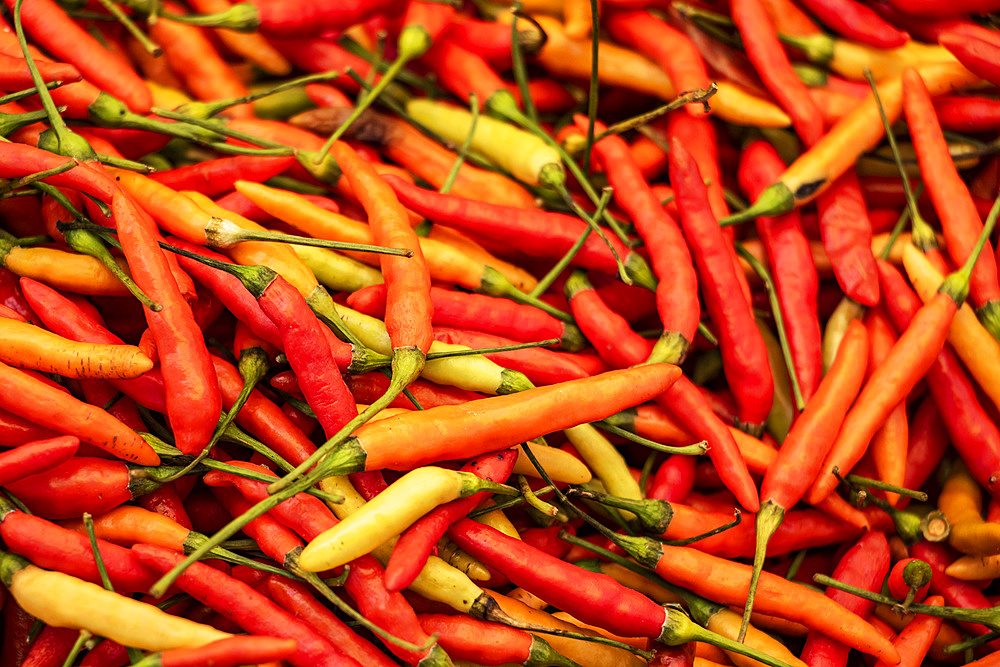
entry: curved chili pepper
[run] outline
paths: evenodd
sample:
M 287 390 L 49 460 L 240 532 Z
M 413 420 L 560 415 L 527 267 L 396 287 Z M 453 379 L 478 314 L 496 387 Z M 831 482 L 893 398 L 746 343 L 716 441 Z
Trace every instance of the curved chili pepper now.
M 614 190 L 616 200 L 630 215 L 649 251 L 653 269 L 659 281 L 656 291 L 658 311 L 665 330 L 659 345 L 664 361 L 679 362 L 684 358 L 696 331 L 701 309 L 697 301 L 697 278 L 689 249 L 678 225 L 663 208 L 643 178 L 629 151 L 626 143 L 619 137 L 611 135 L 594 144 L 594 153 L 604 169 Z M 585 121 L 579 116 L 576 120 L 578 127 Z M 596 126 L 595 131 L 602 132 L 606 127 Z
M 892 662 L 897 652 L 891 644 L 865 621 L 836 602 L 818 592 L 764 571 L 761 576 L 755 607 L 758 611 L 798 622 L 827 635 L 851 647 Z M 751 574 L 751 567 L 702 553 L 692 548 L 658 545 L 642 557 L 642 562 L 655 567 L 656 571 L 670 582 L 721 603 L 743 605 Z
M 665 69 L 677 92 L 708 88 L 710 81 L 704 61 L 695 44 L 682 32 L 645 11 L 611 11 L 605 17 L 605 26 L 615 40 L 641 51 Z M 684 107 L 687 112 L 694 115 L 704 113 L 700 105 L 694 104 Z
M 451 501 L 432 510 L 404 531 L 395 545 L 385 571 L 385 585 L 388 590 L 397 591 L 407 587 L 419 573 L 432 549 L 451 523 L 467 514 L 482 501 L 484 494 L 480 493 L 468 497 Z M 498 453 L 482 456 L 465 465 L 462 469 L 495 482 L 504 483 L 512 471 L 517 456 L 512 450 L 506 450 Z
M 122 459 L 145 465 L 159 465 L 160 458 L 141 437 L 112 416 L 98 407 L 87 404 L 33 377 L 22 371 L 0 363 L 0 407 L 55 431 L 70 432 L 84 442 L 97 446 Z
M 293 156 L 266 157 L 262 156 L 231 156 L 196 163 L 187 166 L 165 171 L 160 171 L 150 175 L 151 178 L 175 190 L 194 190 L 210 197 L 218 197 L 231 191 L 236 180 L 251 180 L 262 182 L 282 173 L 296 162 Z
M 250 632 L 295 639 L 298 643 L 297 652 L 288 660 L 293 664 L 305 667 L 309 665 L 342 665 L 354 662 L 310 628 L 273 603 L 250 586 L 200 562 L 195 562 L 176 580 L 176 585 L 197 599 L 235 621 Z M 185 559 L 181 554 L 157 546 L 137 544 L 131 550 L 139 560 L 161 575 Z
M 572 351 L 583 347 L 580 332 L 574 325 L 563 322 L 537 308 L 515 303 L 509 300 L 481 294 L 473 294 L 431 286 L 430 293 L 433 306 L 432 325 L 459 328 L 493 334 L 521 342 L 529 342 L 559 338 L 563 348 Z M 347 300 L 349 306 L 365 314 L 381 319 L 384 314 L 386 287 L 378 285 L 372 285 L 352 293 Z
M 128 645 L 155 651 L 173 648 L 197 646 L 231 635 L 208 626 L 168 614 L 151 604 L 144 603 L 57 571 L 42 570 L 19 556 L 4 552 L 1 557 L 4 583 L 24 609 L 50 625 L 89 630 L 94 633 Z M 158 632 L 148 633 L 149 627 L 156 627 Z
M 391 667 L 397 664 L 367 640 L 359 636 L 337 616 L 315 598 L 310 589 L 302 583 L 292 581 L 271 574 L 267 581 L 268 595 L 284 609 L 312 627 L 324 637 L 360 664 L 375 667 Z
M 433 221 L 495 242 L 502 242 L 517 234 L 519 250 L 533 256 L 552 258 L 561 258 L 587 229 L 586 223 L 575 217 L 547 211 L 500 206 L 483 201 L 460 198 L 454 195 L 443 195 L 417 187 L 391 175 L 382 177 L 391 186 L 404 205 Z M 588 237 L 583 246 L 574 256 L 573 264 L 614 275 L 618 272 L 614 254 L 620 257 L 633 279 L 651 281 L 646 263 L 638 254 L 627 248 L 615 237 L 608 236 L 608 244 L 596 237 Z M 609 249 L 609 242 L 614 250 Z
M 833 577 L 857 587 L 872 591 L 880 591 L 882 583 L 889 570 L 889 546 L 884 534 L 873 530 L 861 538 L 841 558 L 834 572 Z M 841 642 L 811 629 L 800 657 L 809 664 L 815 664 L 820 661 L 830 665 L 846 665 L 848 655 L 850 648 Z M 863 619 L 869 617 L 874 609 L 874 603 L 833 588 L 828 588 L 826 595 Z
M 711 210 L 699 170 L 682 144 L 674 138 L 669 156 L 671 177 L 675 190 L 685 236 L 694 260 L 708 311 L 719 332 L 724 367 L 730 387 L 737 401 L 737 426 L 753 432 L 761 429 L 772 404 L 773 384 L 765 345 L 735 278 L 735 269 L 727 252 L 724 239 Z
M 60 436 L 46 440 L 38 440 L 19 445 L 15 449 L 0 453 L 0 486 L 4 486 L 29 476 L 41 473 L 57 466 L 74 455 L 79 447 L 79 440 L 73 436 Z
M 949 606 L 973 609 L 992 607 L 991 603 L 974 584 L 956 579 L 946 574 L 945 569 L 954 559 L 954 554 L 944 544 L 921 541 L 911 546 L 911 556 L 929 564 L 933 570 L 930 589 L 932 594 L 943 596 Z M 980 624 L 962 622 L 958 623 L 968 632 L 977 636 L 989 632 L 988 628 Z
M 853 0 L 804 0 L 802 4 L 826 25 L 847 39 L 879 48 L 888 49 L 902 46 L 909 39 L 909 35 L 883 20 L 876 11 L 865 5 Z
M 482 106 L 494 94 L 499 91 L 507 91 L 511 88 L 485 59 L 478 54 L 465 48 L 452 38 L 449 31 L 445 31 L 434 42 L 421 59 L 436 75 L 444 88 L 448 90 L 461 100 L 467 100 L 474 94 Z
M 337 32 L 364 21 L 373 16 L 392 11 L 401 4 L 399 0 L 352 0 L 344 2 L 322 2 L 318 3 L 299 0 L 288 2 L 284 0 L 252 0 L 251 4 L 255 8 L 258 21 L 258 30 L 272 36 L 287 36 L 291 37 L 320 35 L 325 32 Z
M 238 665 L 250 663 L 259 664 L 278 661 L 289 658 L 295 652 L 297 645 L 294 639 L 281 639 L 263 636 L 233 636 L 194 648 L 174 649 L 151 655 L 136 663 L 142 667 L 198 667 L 202 665 L 211 665 L 219 667 L 234 667 Z
M 997 530 L 997 524 L 982 520 L 983 496 L 981 488 L 962 463 L 956 461 L 944 483 L 938 499 L 938 507 L 945 515 L 951 527 L 951 531 L 948 537 L 950 546 L 964 554 L 989 555 L 1000 553 L 1000 534 Z
M 870 306 L 879 301 L 878 282 L 874 264 L 875 259 L 871 249 L 872 229 L 858 179 L 854 171 L 848 170 L 839 178 L 818 198 L 819 222 L 824 247 L 832 263 L 837 280 L 846 295 L 863 305 Z M 776 273 L 776 279 L 780 278 L 780 273 Z

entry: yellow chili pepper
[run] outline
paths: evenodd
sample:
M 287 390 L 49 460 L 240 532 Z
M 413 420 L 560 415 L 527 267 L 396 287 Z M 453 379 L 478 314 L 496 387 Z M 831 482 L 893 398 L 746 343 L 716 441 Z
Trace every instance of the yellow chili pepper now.
M 292 249 L 312 272 L 320 283 L 328 288 L 349 293 L 370 285 L 383 284 L 384 280 L 379 270 L 327 248 L 321 248 L 292 244 Z
M 41 569 L 16 555 L 0 552 L 0 578 L 20 606 L 28 613 L 52 627 L 83 629 L 125 645 L 151 651 L 198 647 L 233 635 L 181 617 L 171 615 L 150 604 L 141 602 L 63 573 Z
M 131 345 L 95 344 L 70 340 L 35 325 L 8 318 L 0 318 L 0 340 L 4 341 L 0 349 L 0 361 L 19 368 L 27 368 L 71 378 L 112 379 L 125 379 L 138 377 L 153 368 L 153 362 L 137 347 Z
M 987 522 L 982 518 L 983 502 L 983 491 L 962 462 L 957 460 L 942 488 L 938 501 L 938 509 L 944 513 L 951 526 L 949 541 L 952 547 L 965 554 L 976 555 L 989 555 L 1000 554 L 1000 524 Z
M 570 484 L 584 484 L 592 480 L 593 475 L 587 465 L 571 454 L 553 447 L 533 445 L 531 451 L 541 466 L 553 481 Z M 521 474 L 533 477 L 540 477 L 539 472 L 523 452 L 523 447 L 519 444 L 516 448 L 519 453 L 512 474 Z
M 642 501 L 643 495 L 637 481 L 632 475 L 624 458 L 614 445 L 593 426 L 586 424 L 564 430 L 564 433 L 596 476 L 600 479 L 609 494 Z M 531 448 L 533 453 L 540 448 Z M 631 517 L 631 513 L 625 513 L 626 516 Z
M 376 546 L 401 533 L 419 518 L 437 506 L 455 499 L 486 491 L 516 494 L 514 489 L 481 478 L 472 473 L 445 469 L 433 466 L 425 466 L 407 473 L 353 514 L 315 538 L 305 547 L 300 556 L 300 564 L 305 570 L 317 572 L 338 567 L 372 551 Z

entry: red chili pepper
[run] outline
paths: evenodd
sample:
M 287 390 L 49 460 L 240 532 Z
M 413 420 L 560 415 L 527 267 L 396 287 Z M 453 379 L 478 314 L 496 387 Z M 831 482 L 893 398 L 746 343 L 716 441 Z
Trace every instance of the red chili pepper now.
M 443 87 L 448 90 L 461 100 L 468 100 L 471 94 L 475 94 L 481 107 L 497 91 L 507 91 L 511 88 L 484 58 L 462 46 L 445 31 L 434 43 L 421 59 L 435 74 Z
M 977 481 L 992 492 L 1000 478 L 1000 432 L 981 404 L 976 389 L 964 367 L 950 347 L 945 346 L 927 372 L 927 383 L 948 433 L 950 439 Z M 896 268 L 880 260 L 878 266 L 882 286 L 886 293 L 885 308 L 898 330 L 907 329 L 922 303 Z
M 923 569 L 927 568 L 927 564 L 915 558 L 906 558 L 898 561 L 894 564 L 886 581 L 890 595 L 896 599 L 903 600 L 909 597 L 911 591 L 913 592 L 912 601 L 917 602 L 922 602 L 926 596 L 929 589 L 932 573 L 929 569 L 930 576 L 920 576 Z M 917 583 L 926 578 L 926 583 L 914 587 L 913 583 Z M 906 572 L 909 565 L 910 571 Z M 911 562 L 917 564 L 911 566 Z M 911 583 L 906 582 L 908 578 Z
M 271 559 L 283 566 L 288 565 L 305 544 L 289 529 L 272 517 L 266 514 L 251 521 L 241 529 L 260 546 L 258 547 Z M 245 499 L 237 490 L 224 487 L 214 488 L 212 492 L 231 516 L 240 516 L 252 507 L 253 503 Z
M 483 397 L 483 395 L 467 390 L 434 383 L 419 379 L 409 384 L 407 389 L 417 400 L 421 407 L 426 408 L 442 405 L 457 405 Z M 373 372 L 359 375 L 349 375 L 344 378 L 355 399 L 359 403 L 370 405 L 388 390 L 390 380 L 380 372 Z M 416 408 L 406 396 L 399 396 L 388 406 L 411 409 Z
M 65 661 L 80 635 L 80 631 L 72 628 L 63 628 L 47 625 L 41 631 L 35 639 L 28 653 L 21 664 L 21 667 L 60 667 Z
M 366 80 L 371 80 L 374 86 L 380 79 L 380 75 L 374 74 L 373 80 L 371 63 L 362 58 L 350 53 L 333 41 L 317 38 L 273 38 L 269 40 L 290 62 L 303 71 L 315 73 L 334 71 L 345 72 L 350 69 Z M 337 86 L 351 92 L 356 92 L 361 88 L 349 76 L 341 76 L 336 80 Z M 323 141 L 314 136 L 319 142 Z
M 823 134 L 821 113 L 812 101 L 805 86 L 795 73 L 781 45 L 761 0 L 735 0 L 730 7 L 733 20 L 740 33 L 747 55 L 767 88 L 792 119 L 792 123 L 798 135 L 808 147 L 815 144 Z
M 537 347 L 505 352 L 487 353 L 483 355 L 500 365 L 525 374 L 534 385 L 552 384 L 590 376 L 587 372 L 574 361 L 572 355 Z M 445 343 L 462 345 L 477 349 L 515 345 L 517 341 L 486 333 L 441 327 L 434 327 L 434 339 Z
M 201 667 L 208 664 L 214 667 L 234 667 L 245 664 L 261 664 L 289 659 L 295 652 L 297 647 L 296 640 L 262 636 L 244 636 L 238 635 L 193 648 L 175 649 L 148 656 L 139 663 L 144 667 Z
M 31 632 L 36 619 L 21 608 L 12 596 L 8 596 L 3 609 L 3 636 L 5 640 L 0 647 L 0 664 L 4 667 L 20 667 L 30 648 Z
M 219 612 L 250 632 L 294 639 L 299 643 L 295 653 L 288 661 L 300 667 L 358 664 L 339 651 L 337 647 L 321 637 L 313 630 L 276 605 L 250 586 L 204 563 L 195 562 L 176 581 L 177 587 Z M 183 555 L 157 546 L 137 544 L 131 550 L 141 562 L 162 575 L 185 559 Z
M 872 306 L 880 301 L 875 259 L 871 249 L 872 227 L 861 191 L 859 180 L 853 170 L 849 170 L 839 178 L 818 198 L 819 224 L 824 248 L 832 263 L 837 281 L 846 295 L 863 305 Z
M 350 657 L 362 665 L 376 667 L 391 667 L 396 664 L 374 645 L 364 638 L 359 636 L 337 616 L 317 600 L 307 586 L 272 574 L 267 580 L 267 593 L 277 604 L 300 620 L 306 623 Z
M 480 493 L 439 506 L 409 527 L 394 546 L 385 571 L 385 586 L 390 591 L 399 591 L 409 586 L 419 573 L 437 542 L 451 524 L 466 515 L 482 501 L 486 494 Z M 497 453 L 481 456 L 462 467 L 463 471 L 472 472 L 478 476 L 499 483 L 504 483 L 509 478 L 518 454 L 512 450 L 505 450 Z
M 51 439 L 29 442 L 9 451 L 0 453 L 0 486 L 5 486 L 20 479 L 46 471 L 62 463 L 74 455 L 79 447 L 79 439 L 73 436 L 59 436 Z
M 55 154 L 26 144 L 7 142 L 0 144 L 0 177 L 12 179 L 56 168 L 67 162 L 67 158 Z M 114 197 L 115 187 L 113 181 L 95 170 L 81 165 L 62 173 L 47 177 L 41 181 L 59 187 L 65 187 L 75 189 L 103 201 L 109 201 Z
M 382 178 L 392 186 L 403 205 L 432 221 L 493 242 L 505 242 L 514 237 L 518 238 L 518 250 L 532 256 L 556 259 L 562 257 L 587 229 L 587 224 L 578 218 L 554 212 L 497 205 L 483 201 L 441 194 L 415 186 L 388 174 Z M 618 273 L 615 258 L 607 243 L 591 234 L 574 257 L 573 264 L 612 275 Z M 637 271 L 648 270 L 645 260 L 610 234 L 607 239 L 634 278 L 638 279 Z
M 877 12 L 869 7 L 854 0 L 803 0 L 804 7 L 818 18 L 826 25 L 846 39 L 882 49 L 890 49 L 903 46 L 909 40 L 909 35 L 882 19 Z
M 656 292 L 658 311 L 665 330 L 660 344 L 663 360 L 679 363 L 684 358 L 696 332 L 700 316 L 700 306 L 697 299 L 697 277 L 688 247 L 679 226 L 664 209 L 643 178 L 628 149 L 628 145 L 620 137 L 611 135 L 594 144 L 594 153 L 604 170 L 614 191 L 615 200 L 623 207 L 632 219 L 649 252 L 654 272 L 659 281 Z M 578 128 L 585 131 L 587 121 L 578 115 L 575 120 Z M 603 132 L 606 128 L 599 124 L 594 127 L 596 132 Z
M 56 432 L 41 426 L 31 421 L 0 408 L 0 446 L 9 447 L 16 447 L 26 443 L 56 436 Z
M 950 447 L 950 440 L 942 417 L 931 396 L 927 396 L 918 406 L 911 422 L 910 437 L 908 447 L 908 460 L 904 488 L 920 489 L 937 468 L 944 455 Z
M 528 665 L 570 665 L 570 661 L 554 651 L 542 638 L 519 629 L 475 619 L 467 616 L 439 614 L 420 614 L 418 618 L 421 626 L 426 632 L 437 635 L 442 646 L 454 659 L 485 665 L 519 664 Z
M 256 8 L 259 22 L 258 29 L 269 36 L 286 36 L 291 37 L 320 35 L 326 32 L 338 32 L 372 17 L 400 8 L 401 0 L 348 0 L 340 2 L 311 2 L 307 0 L 252 0 L 251 4 Z
M 507 299 L 456 291 L 434 286 L 430 289 L 433 308 L 432 325 L 475 330 L 490 333 L 521 342 L 530 342 L 555 338 L 561 339 L 563 348 L 574 350 L 583 346 L 578 329 L 534 307 L 515 303 Z M 386 288 L 381 285 L 373 285 L 354 292 L 348 297 L 347 302 L 350 307 L 364 314 L 383 319 L 385 311 Z
M 735 268 L 727 251 L 724 238 L 709 204 L 707 192 L 697 166 L 680 141 L 673 139 L 669 159 L 671 180 L 675 190 L 685 237 L 693 256 L 707 309 L 718 331 L 725 374 L 737 403 L 737 425 L 752 432 L 761 429 L 771 407 L 773 395 L 773 383 L 765 345 L 736 277 Z M 816 349 L 818 362 L 819 342 L 817 321 Z
M 61 7 L 50 0 L 29 0 L 22 4 L 21 16 L 26 32 L 55 57 L 72 64 L 90 81 L 124 101 L 133 112 L 147 113 L 152 105 L 152 95 L 146 83 L 130 68 L 101 45 L 95 38 L 69 17 Z M 6 0 L 9 11 L 14 10 L 15 0 Z
M 657 469 L 651 480 L 647 494 L 648 498 L 663 500 L 673 503 L 682 503 L 693 488 L 696 462 L 695 457 L 675 454 L 668 457 Z
M 687 91 L 707 88 L 711 82 L 699 49 L 684 33 L 645 11 L 611 11 L 604 16 L 605 26 L 615 40 L 638 50 L 665 69 L 676 91 Z M 697 115 L 705 113 L 701 105 L 691 104 L 684 108 L 690 114 Z
M 80 667 L 124 667 L 131 664 L 131 660 L 125 647 L 110 639 L 105 639 L 98 644 L 86 654 L 80 664 Z
M 1000 128 L 1000 101 L 975 95 L 944 95 L 933 99 L 934 109 L 942 129 L 966 134 L 993 131 Z
M 192 524 L 177 489 L 177 482 L 170 482 L 141 496 L 137 500 L 138 505 L 147 510 L 160 514 L 191 530 Z
M 881 590 L 882 583 L 889 571 L 889 546 L 884 534 L 874 531 L 863 536 L 840 560 L 833 574 L 834 578 L 866 590 L 877 592 Z M 810 630 L 801 657 L 808 664 L 817 664 L 821 661 L 832 666 L 846 664 L 850 648 L 842 643 L 817 631 Z M 826 595 L 862 618 L 866 618 L 872 614 L 875 604 L 862 598 L 828 587 Z
M 149 176 L 155 180 L 175 190 L 193 190 L 214 198 L 232 191 L 236 180 L 251 180 L 257 182 L 263 182 L 282 173 L 296 162 L 293 156 L 266 157 L 264 156 L 240 156 L 217 158 L 170 170 L 157 172 Z
M 40 517 L 15 510 L 4 500 L 0 505 L 0 535 L 9 551 L 23 556 L 40 567 L 59 571 L 95 583 L 101 582 L 90 541 L 87 536 L 60 526 Z M 129 550 L 98 538 L 98 548 L 114 590 L 121 592 L 145 591 L 155 582 L 155 577 L 151 571 L 141 565 Z

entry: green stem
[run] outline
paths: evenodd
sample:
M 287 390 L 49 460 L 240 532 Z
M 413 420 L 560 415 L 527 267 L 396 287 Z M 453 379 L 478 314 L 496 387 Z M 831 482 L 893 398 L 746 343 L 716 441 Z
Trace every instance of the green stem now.
M 574 319 L 571 315 L 519 289 L 498 271 L 487 265 L 484 272 L 479 291 L 492 296 L 504 297 L 521 304 L 533 306 L 564 322 L 573 323 Z
M 410 61 L 423 55 L 431 46 L 431 37 L 421 25 L 407 25 L 400 33 L 398 44 L 399 55 L 382 76 L 378 83 L 364 99 L 357 104 L 351 114 L 327 140 L 318 153 L 317 164 L 349 127 L 378 97 L 385 90 L 398 74 Z
M 751 578 L 737 641 L 741 643 L 744 641 L 749 624 L 759 580 L 763 567 L 769 541 L 783 521 L 785 509 L 769 499 L 761 507 L 756 516 L 755 525 L 755 550 Z
M 567 495 L 597 502 L 614 508 L 626 510 L 636 515 L 644 527 L 650 532 L 660 534 L 666 532 L 672 519 L 674 512 L 670 503 L 666 501 L 653 499 L 639 500 L 621 497 L 579 487 L 570 487 L 567 491 Z
M 242 97 L 211 101 L 195 101 L 184 104 L 174 110 L 178 113 L 184 114 L 189 118 L 197 118 L 203 120 L 207 120 L 227 109 L 237 105 L 251 103 L 262 98 L 312 83 L 317 83 L 331 80 L 340 77 L 340 72 L 330 71 L 296 78 L 276 85 L 267 89 L 253 92 Z
M 1 96 L 0 97 L 0 105 L 18 101 L 25 98 L 38 94 L 38 89 L 34 87 L 31 88 L 14 92 Z M 73 82 L 53 81 L 45 84 L 46 89 L 51 90 Z
M 706 454 L 708 450 L 707 440 L 685 446 L 672 446 L 661 444 L 638 435 L 622 428 L 607 421 L 597 421 L 592 424 L 605 431 L 624 438 L 630 441 L 656 451 L 671 454 L 692 455 L 696 456 Z
M 87 630 L 83 629 L 79 631 L 77 639 L 62 664 L 65 667 L 71 667 L 74 663 L 81 650 L 83 649 L 85 643 L 93 637 L 92 633 Z
M 88 537 L 95 560 L 96 565 L 102 585 L 107 591 L 114 592 L 103 558 L 98 546 L 92 516 L 87 512 L 83 512 L 82 519 Z
M 894 485 L 878 480 L 853 474 L 849 474 L 845 480 L 850 484 L 856 486 L 864 486 L 869 488 L 892 492 L 902 496 L 905 496 L 923 502 L 928 501 L 928 495 L 921 491 L 917 491 Z
M 64 173 L 78 166 L 78 162 L 74 160 L 70 160 L 58 166 L 47 170 L 37 172 L 4 182 L 0 186 L 0 193 L 4 193 L 19 189 L 35 183 L 45 178 Z
M 528 118 L 537 123 L 538 119 L 537 111 L 530 93 L 528 82 L 527 70 L 524 60 L 524 56 L 517 26 L 518 21 L 522 16 L 520 3 L 516 2 L 511 10 L 513 17 L 511 24 L 511 45 L 512 67 L 516 84 L 520 93 L 523 107 Z
M 474 93 L 470 93 L 470 115 L 471 115 L 469 131 L 458 151 L 457 156 L 444 182 L 439 190 L 440 194 L 445 194 L 449 193 L 468 154 L 478 121 L 479 117 L 479 107 L 478 98 Z
M 1000 195 L 998 195 L 988 215 L 980 235 L 961 269 L 947 276 L 938 291 L 947 294 L 954 301 L 957 306 L 961 306 L 968 294 L 971 274 L 980 254 L 993 231 L 1000 213 Z
M 492 354 L 533 348 L 554 346 L 560 343 L 560 339 L 549 339 L 541 341 L 530 342 L 487 348 L 478 348 L 466 350 L 460 350 L 430 353 L 426 354 L 426 360 L 429 361 L 437 359 L 458 357 L 463 356 L 471 356 L 483 354 Z
M 151 40 L 119 6 L 109 0 L 99 0 L 99 2 L 130 35 L 140 43 L 145 51 L 154 57 L 160 57 L 163 51 L 161 47 Z

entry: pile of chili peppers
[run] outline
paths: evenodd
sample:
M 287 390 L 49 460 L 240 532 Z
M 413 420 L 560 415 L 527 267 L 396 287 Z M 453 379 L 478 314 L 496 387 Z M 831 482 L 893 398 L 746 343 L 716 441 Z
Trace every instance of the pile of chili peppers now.
M 993 233 L 999 211 L 1000 1 L 700 0 L 491 0 L 177 0 L 3 0 L 0 28 L 0 667 L 267 665 L 774 665 L 1000 665 L 1000 248 Z

